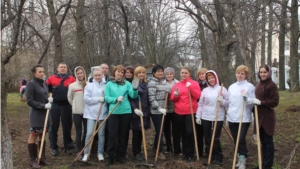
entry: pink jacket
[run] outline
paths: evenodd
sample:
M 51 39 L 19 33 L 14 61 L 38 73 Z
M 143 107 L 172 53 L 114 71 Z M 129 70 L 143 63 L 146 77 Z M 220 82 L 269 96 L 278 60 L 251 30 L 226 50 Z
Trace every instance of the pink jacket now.
M 197 110 L 198 106 L 197 101 L 200 97 L 201 95 L 201 91 L 198 82 L 195 81 L 189 78 L 183 81 L 180 81 L 173 86 L 170 97 L 171 101 L 173 101 L 175 104 L 175 110 L 174 108 L 175 113 L 179 114 L 180 115 L 184 115 L 191 114 L 190 104 L 188 90 L 189 90 L 191 94 L 191 98 L 193 107 L 193 112 L 194 114 Z M 175 96 L 174 93 L 174 92 L 178 87 L 179 96 Z M 188 82 L 192 83 L 191 84 L 187 89 L 186 84 Z

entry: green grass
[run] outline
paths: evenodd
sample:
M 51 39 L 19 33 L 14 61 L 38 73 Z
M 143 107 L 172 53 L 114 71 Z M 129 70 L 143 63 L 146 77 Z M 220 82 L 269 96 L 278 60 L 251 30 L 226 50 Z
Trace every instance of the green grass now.
M 7 104 L 7 111 L 9 116 L 18 116 L 19 114 L 20 113 L 25 113 L 26 110 L 27 114 L 29 109 L 29 106 L 27 106 L 26 102 L 21 102 L 19 98 L 20 98 L 20 97 L 19 93 L 8 93 Z M 25 109 L 24 109 L 24 105 L 27 108 L 28 108 L 28 109 Z M 24 112 L 20 112 L 21 109 Z

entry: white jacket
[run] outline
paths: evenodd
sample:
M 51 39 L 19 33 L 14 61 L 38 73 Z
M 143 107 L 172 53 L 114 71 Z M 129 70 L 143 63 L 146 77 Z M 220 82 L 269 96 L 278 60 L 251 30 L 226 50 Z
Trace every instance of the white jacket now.
M 243 81 L 234 83 L 230 86 L 228 91 L 229 93 L 229 106 L 227 112 L 227 121 L 232 122 L 240 122 L 240 118 L 242 110 L 243 98 L 242 94 L 245 90 L 247 92 L 248 98 L 244 106 L 244 112 L 242 122 L 252 122 L 252 118 L 253 98 L 255 98 L 255 89 L 254 85 L 253 85 L 246 80 Z
M 96 120 L 100 109 L 100 105 L 103 104 L 101 114 L 99 119 L 97 120 L 101 120 L 105 119 L 108 113 L 107 104 L 106 102 L 101 103 L 99 99 L 102 95 L 104 98 L 104 92 L 106 84 L 106 83 L 102 81 L 99 84 L 98 82 L 94 80 L 94 81 L 90 83 L 85 87 L 84 92 L 84 101 L 85 105 L 84 112 L 84 118 L 89 119 Z
M 216 83 L 214 86 L 209 85 L 207 81 L 208 86 L 202 92 L 200 99 L 198 103 L 198 108 L 196 114 L 196 118 L 199 118 L 210 121 L 215 121 L 216 113 L 218 102 L 218 98 L 221 88 L 218 78 L 215 72 L 211 70 L 206 72 L 208 73 L 210 72 L 215 75 Z M 228 94 L 227 89 L 223 86 L 222 93 L 223 97 L 223 101 L 220 106 L 218 113 L 218 121 L 224 121 L 225 113 L 225 107 L 228 107 L 228 102 L 229 104 L 228 98 Z
M 76 71 L 79 67 L 80 68 L 84 71 L 84 77 L 86 77 L 85 72 L 83 68 L 79 66 L 75 68 L 74 71 L 76 79 L 76 81 L 70 84 L 68 88 L 68 94 L 67 92 L 68 102 L 71 104 L 72 108 L 72 113 L 75 114 L 83 114 L 84 110 L 84 105 L 83 96 L 84 98 L 83 93 L 82 82 L 79 81 L 76 75 Z

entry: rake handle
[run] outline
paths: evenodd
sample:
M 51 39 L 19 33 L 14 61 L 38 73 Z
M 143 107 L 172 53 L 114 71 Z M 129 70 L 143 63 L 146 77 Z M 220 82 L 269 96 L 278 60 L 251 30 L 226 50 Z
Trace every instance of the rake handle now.
M 194 138 L 196 153 L 197 157 L 197 161 L 199 161 L 199 156 L 197 140 L 197 136 L 195 126 L 194 113 L 192 103 L 191 94 L 189 88 L 188 90 L 189 98 L 191 113 L 192 122 L 193 130 Z

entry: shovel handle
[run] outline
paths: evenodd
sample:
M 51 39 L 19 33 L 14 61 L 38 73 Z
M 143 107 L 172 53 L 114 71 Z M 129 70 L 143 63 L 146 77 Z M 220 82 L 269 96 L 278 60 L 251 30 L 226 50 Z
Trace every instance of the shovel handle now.
M 257 109 L 257 105 L 255 105 L 255 117 L 256 133 L 257 141 L 258 157 L 259 165 L 259 169 L 262 169 L 262 165 L 261 150 L 260 135 L 259 128 L 258 113 Z

